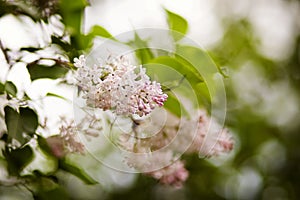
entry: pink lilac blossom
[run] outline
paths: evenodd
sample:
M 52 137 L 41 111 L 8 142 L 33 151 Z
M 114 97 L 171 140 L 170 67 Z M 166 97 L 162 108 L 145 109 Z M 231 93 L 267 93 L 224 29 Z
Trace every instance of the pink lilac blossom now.
M 234 142 L 231 133 L 226 129 L 220 127 L 214 119 L 208 116 L 206 112 L 201 110 L 197 118 L 195 119 L 176 119 L 174 115 L 169 114 L 168 118 L 172 118 L 171 122 L 164 125 L 159 132 L 151 137 L 141 138 L 137 138 L 138 132 L 144 132 L 148 130 L 143 127 L 148 127 L 147 124 L 133 122 L 135 125 L 132 134 L 121 134 L 119 142 L 120 147 L 130 152 L 137 153 L 148 153 L 151 158 L 150 159 L 145 155 L 129 157 L 126 158 L 126 163 L 130 166 L 140 171 L 145 171 L 144 174 L 149 175 L 159 180 L 160 183 L 181 187 L 183 183 L 188 177 L 188 172 L 184 167 L 184 163 L 179 160 L 170 165 L 173 161 L 178 159 L 178 155 L 174 155 L 174 152 L 187 154 L 191 154 L 195 153 L 204 155 L 208 157 L 213 156 L 217 156 L 221 154 L 230 152 L 233 148 Z M 216 126 L 219 133 L 214 135 L 209 133 L 210 125 Z M 165 152 L 161 151 L 162 149 L 167 147 L 170 151 Z M 162 166 L 162 169 L 156 170 L 150 170 L 158 168 L 156 166 Z M 152 121 L 151 123 L 154 127 L 157 124 Z
M 178 160 L 176 161 L 170 165 L 158 170 L 147 173 L 146 174 L 158 180 L 159 180 L 160 183 L 167 185 L 173 186 L 177 188 L 181 188 L 183 185 L 183 184 L 187 179 L 189 175 L 189 172 L 185 169 L 184 164 L 182 161 Z
M 84 94 L 83 98 L 86 99 L 87 105 L 105 110 L 113 110 L 116 114 L 121 115 L 137 114 L 141 117 L 147 115 L 156 107 L 161 107 L 166 100 L 168 96 L 162 92 L 161 85 L 155 81 L 151 81 L 147 74 L 145 69 L 142 66 L 138 67 L 132 65 L 123 57 L 109 59 L 105 65 L 94 65 L 93 67 L 89 67 L 86 63 L 86 58 L 82 55 L 80 57 L 74 59 L 74 65 L 78 68 L 76 76 L 78 85 Z
M 71 153 L 79 153 L 83 154 L 84 152 L 84 145 L 80 142 L 79 142 L 77 137 L 76 136 L 76 127 L 74 123 L 75 122 L 68 123 L 64 121 L 61 127 L 60 128 L 60 133 L 57 135 L 51 136 L 47 138 L 46 139 L 47 142 L 54 156 L 58 157 L 56 158 L 61 158 L 65 156 L 66 154 Z
M 92 138 L 98 137 L 102 130 L 103 130 L 101 118 L 94 113 L 90 114 L 85 114 L 83 118 L 79 120 L 78 121 L 76 125 L 77 125 L 77 129 L 80 130 L 80 133 L 84 133 L 83 134 L 89 142 Z
M 231 133 L 225 128 L 220 127 L 215 120 L 207 115 L 205 111 L 201 111 L 197 122 L 198 124 L 197 128 L 197 132 L 194 137 L 192 143 L 189 147 L 187 151 L 187 153 L 198 153 L 205 156 L 209 157 L 213 156 L 217 156 L 223 153 L 227 153 L 231 151 L 233 148 L 234 142 Z M 209 133 L 210 125 L 212 129 L 216 127 L 215 132 L 213 132 Z

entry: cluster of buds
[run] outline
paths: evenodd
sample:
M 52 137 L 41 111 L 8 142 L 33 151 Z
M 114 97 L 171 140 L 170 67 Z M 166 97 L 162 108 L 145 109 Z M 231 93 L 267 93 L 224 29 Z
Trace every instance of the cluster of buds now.
M 168 96 L 162 92 L 160 84 L 154 81 L 150 81 L 145 69 L 141 66 L 137 67 L 131 64 L 123 57 L 108 60 L 106 64 L 102 65 L 94 65 L 93 67 L 89 67 L 86 63 L 86 58 L 82 55 L 78 58 L 74 58 L 75 65 L 78 69 L 76 75 L 77 82 L 80 89 L 84 94 L 83 98 L 85 98 L 88 106 L 114 111 L 117 115 L 123 115 L 127 116 L 135 113 L 141 117 L 149 114 L 156 107 L 164 106 L 163 105 Z

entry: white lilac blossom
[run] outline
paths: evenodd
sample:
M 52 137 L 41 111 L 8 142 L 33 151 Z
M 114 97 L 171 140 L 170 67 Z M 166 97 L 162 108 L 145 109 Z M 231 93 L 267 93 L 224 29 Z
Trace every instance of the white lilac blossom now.
M 76 75 L 77 82 L 80 89 L 84 93 L 83 97 L 86 101 L 87 105 L 105 110 L 111 110 L 120 115 L 125 115 L 136 114 L 140 116 L 144 116 L 148 114 L 156 107 L 161 107 L 168 97 L 162 90 L 159 82 L 151 81 L 146 72 L 146 70 L 141 66 L 137 67 L 131 64 L 123 57 L 110 59 L 103 65 L 95 65 L 91 67 L 87 65 L 85 57 L 82 54 L 80 57 L 74 59 L 74 64 L 78 69 Z

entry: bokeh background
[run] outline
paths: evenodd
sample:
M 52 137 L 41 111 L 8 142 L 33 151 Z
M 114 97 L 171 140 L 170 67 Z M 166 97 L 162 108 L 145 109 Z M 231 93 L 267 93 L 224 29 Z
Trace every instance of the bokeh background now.
M 258 199 L 271 200 L 300 199 L 300 49 L 300 1 L 292 0 L 191 0 L 187 1 L 175 0 L 90 0 L 91 6 L 86 8 L 83 22 L 84 26 L 82 31 L 87 32 L 93 25 L 98 24 L 104 27 L 113 35 L 140 28 L 168 28 L 163 7 L 179 14 L 187 20 L 189 24 L 188 36 L 209 52 L 216 64 L 223 68 L 228 76 L 225 80 L 227 97 L 227 111 L 226 126 L 233 132 L 236 141 L 235 148 L 229 156 L 210 159 L 200 159 L 197 155 L 187 157 L 187 168 L 190 172 L 190 178 L 181 190 L 159 185 L 156 181 L 144 176 L 122 173 L 101 165 L 87 156 L 73 156 L 81 163 L 85 163 L 84 168 L 101 183 L 94 186 L 87 186 L 74 177 L 65 175 L 63 184 L 70 193 L 72 199 L 157 199 L 161 200 L 174 199 L 184 200 L 203 199 Z M 18 19 L 11 15 L 5 15 L 0 17 L 0 39 L 8 48 L 15 49 L 25 46 L 41 45 L 48 40 L 41 27 L 37 27 L 35 23 L 27 19 Z M 29 86 L 33 93 L 42 93 L 46 90 L 62 94 L 72 100 L 72 91 L 57 86 L 52 80 L 41 80 Z M 64 101 L 49 99 L 45 111 L 45 115 L 71 115 L 72 107 Z M 30 199 L 27 191 L 21 188 L 0 186 L 0 199 Z M 19 77 L 25 67 L 20 66 L 9 79 L 15 82 L 18 89 L 28 86 L 30 81 L 25 77 Z M 2 79 L 5 75 L 4 57 L 1 52 L 0 72 Z

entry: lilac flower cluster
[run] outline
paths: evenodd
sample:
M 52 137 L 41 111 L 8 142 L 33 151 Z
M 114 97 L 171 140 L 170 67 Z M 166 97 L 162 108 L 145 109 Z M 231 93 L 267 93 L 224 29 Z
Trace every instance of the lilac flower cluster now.
M 78 68 L 76 76 L 78 85 L 84 94 L 83 98 L 85 98 L 87 105 L 105 110 L 111 110 L 120 115 L 125 115 L 136 114 L 140 116 L 144 116 L 148 114 L 156 107 L 162 106 L 167 99 L 167 95 L 163 93 L 160 84 L 154 81 L 150 81 L 145 69 L 141 66 L 137 67 L 129 63 L 124 57 L 111 59 L 107 61 L 107 63 L 103 65 L 94 65 L 93 67 L 89 67 L 86 63 L 86 58 L 82 54 L 80 57 L 74 59 L 74 65 Z
M 191 154 L 195 153 L 203 155 L 207 157 L 216 156 L 230 152 L 233 148 L 234 143 L 232 135 L 228 130 L 221 127 L 217 127 L 218 133 L 216 134 L 210 134 L 210 126 L 217 126 L 217 122 L 212 118 L 207 115 L 205 111 L 201 110 L 197 118 L 188 120 L 183 118 L 181 120 L 173 115 L 168 117 L 172 119 L 172 124 L 167 124 L 154 136 L 146 138 L 135 138 L 136 133 L 132 135 L 125 134 L 120 137 L 120 146 L 127 151 L 132 151 L 138 153 L 148 153 L 154 156 L 148 163 L 142 162 L 141 164 L 142 157 L 136 156 L 132 158 L 125 158 L 128 165 L 142 171 L 147 171 L 145 174 L 159 180 L 160 183 L 170 185 L 177 187 L 181 187 L 188 177 L 189 173 L 185 168 L 184 163 L 172 152 L 181 152 L 185 154 Z M 165 166 L 160 169 L 154 170 L 150 170 L 158 167 L 155 166 Z M 169 151 L 160 151 L 161 149 L 165 149 L 167 146 Z M 142 132 L 146 130 L 134 128 Z M 155 126 L 155 122 L 152 121 L 152 126 Z M 147 156 L 143 159 L 147 161 Z M 154 154 L 151 152 L 157 152 Z
M 77 131 L 76 130 L 76 126 L 74 122 L 68 122 L 63 120 L 63 122 L 59 130 L 60 130 L 59 134 L 46 138 L 46 140 L 54 156 L 58 157 L 56 158 L 61 158 L 70 153 L 78 153 L 83 154 L 85 150 L 84 151 L 84 146 L 79 140 L 76 135 Z

